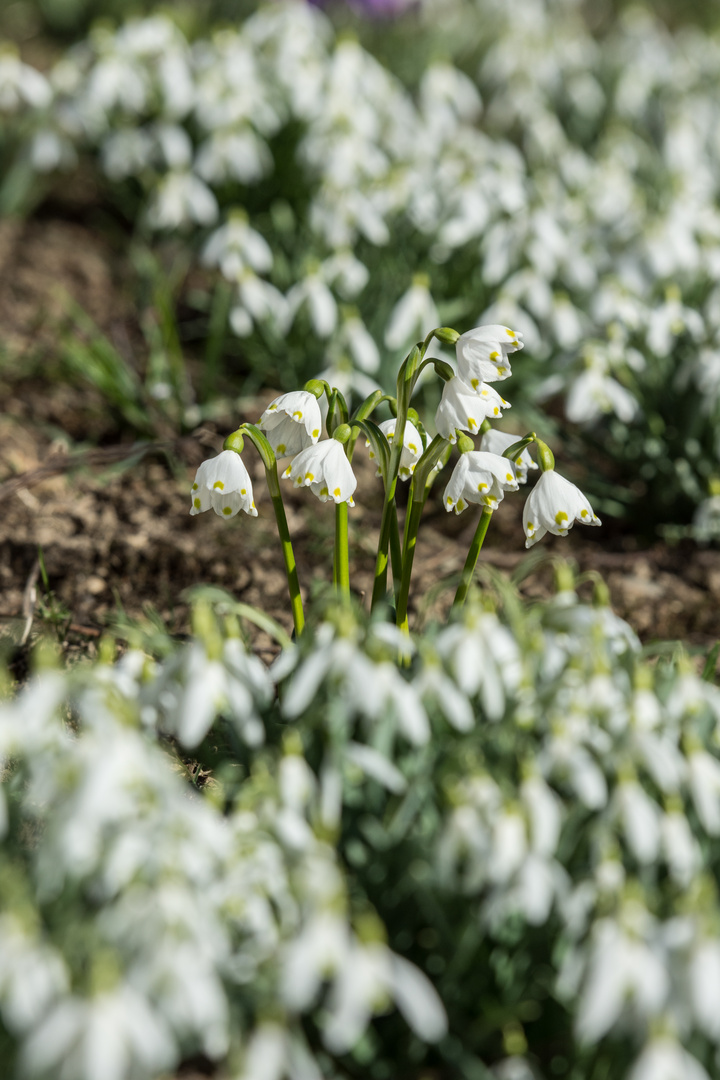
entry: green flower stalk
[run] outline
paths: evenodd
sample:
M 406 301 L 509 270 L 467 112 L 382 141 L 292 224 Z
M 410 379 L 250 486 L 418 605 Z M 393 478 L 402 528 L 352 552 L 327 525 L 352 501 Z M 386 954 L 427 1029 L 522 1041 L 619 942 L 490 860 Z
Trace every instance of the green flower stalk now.
M 489 507 L 485 506 L 482 511 L 461 575 L 461 580 L 452 604 L 453 610 L 462 607 L 466 600 L 472 581 L 479 556 L 490 522 L 493 512 Z
M 224 449 L 233 450 L 239 454 L 243 447 L 243 435 L 247 436 L 258 451 L 265 467 L 266 479 L 276 519 L 288 584 L 295 634 L 299 637 L 303 630 L 305 621 L 296 563 L 280 488 L 275 454 L 267 438 L 257 426 L 252 424 L 245 424 L 225 440 Z
M 437 434 L 424 453 L 416 466 L 411 487 L 411 495 L 410 504 L 407 512 L 402 557 L 402 574 L 396 602 L 396 624 L 403 629 L 408 630 L 408 621 L 407 614 L 410 584 L 418 532 L 423 509 L 431 486 L 436 476 L 435 467 L 442 458 L 449 450 L 449 442 Z

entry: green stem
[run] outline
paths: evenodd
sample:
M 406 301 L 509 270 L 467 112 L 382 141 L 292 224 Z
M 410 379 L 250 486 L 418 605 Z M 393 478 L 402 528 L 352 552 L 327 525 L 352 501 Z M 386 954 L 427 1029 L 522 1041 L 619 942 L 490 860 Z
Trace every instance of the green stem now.
M 350 595 L 349 576 L 348 527 L 348 506 L 347 501 L 336 503 L 335 510 L 335 540 L 334 579 L 336 587 L 343 599 L 349 599 Z
M 296 637 L 300 636 L 304 627 L 304 614 L 296 564 L 280 488 L 276 462 L 265 463 L 266 475 L 268 487 L 272 500 L 280 539 L 287 578 Z
M 452 605 L 453 609 L 462 607 L 466 599 L 471 584 L 475 569 L 493 511 L 488 507 L 484 507 L 477 526 L 466 560 L 459 585 Z
M 397 602 L 397 595 L 399 591 L 402 574 L 403 561 L 396 507 L 391 519 L 390 542 L 390 554 L 395 596 Z
M 402 439 L 397 440 L 393 439 L 386 483 L 385 499 L 382 513 L 371 605 L 371 610 L 386 597 L 387 581 L 388 554 L 393 518 L 396 514 L 394 498 L 401 455 L 403 446 Z M 402 421 L 404 431 L 405 416 L 401 416 L 398 422 Z
M 413 498 L 409 508 L 405 533 L 405 542 L 402 561 L 402 574 L 396 602 L 396 622 L 398 627 L 407 630 L 408 626 L 407 612 L 411 577 L 418 530 L 425 500 L 425 488 L 424 483 L 419 491 L 420 499 Z

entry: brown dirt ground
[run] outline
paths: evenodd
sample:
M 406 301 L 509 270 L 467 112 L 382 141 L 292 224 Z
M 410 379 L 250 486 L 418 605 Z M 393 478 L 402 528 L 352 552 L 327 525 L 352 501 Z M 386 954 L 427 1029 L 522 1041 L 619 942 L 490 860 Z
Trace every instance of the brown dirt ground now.
M 138 446 L 116 429 L 100 396 L 92 387 L 50 380 L 37 373 L 37 357 L 52 358 L 64 309 L 62 295 L 67 292 L 113 340 L 138 341 L 137 319 L 121 285 L 122 265 L 106 243 L 82 223 L 54 220 L 0 223 L 0 342 L 5 346 L 0 365 L 0 637 L 19 643 L 35 611 L 30 640 L 48 629 L 36 560 L 40 545 L 52 589 L 65 613 L 60 628 L 66 650 L 92 652 L 99 635 L 120 607 L 133 618 L 152 605 L 176 634 L 188 630 L 184 588 L 201 582 L 221 586 L 246 603 L 261 607 L 290 630 L 286 588 L 273 515 L 259 460 L 250 448 L 245 457 L 253 475 L 259 518 L 224 521 L 211 514 L 189 517 L 188 489 L 196 467 L 241 420 L 256 420 L 272 389 L 185 436 Z M 577 527 L 567 539 L 547 538 L 528 557 L 522 543 L 522 498 L 509 497 L 495 516 L 481 560 L 506 575 L 525 574 L 520 590 L 530 598 L 549 594 L 555 558 L 572 559 L 580 573 L 599 571 L 608 582 L 615 610 L 630 622 L 645 642 L 679 638 L 704 651 L 720 637 L 720 552 L 684 542 L 675 548 L 659 543 L 642 551 L 612 523 L 591 532 Z M 478 514 L 446 515 L 435 495 L 419 538 L 413 588 L 415 622 L 445 612 L 472 536 Z M 293 492 L 288 485 L 286 504 L 304 592 L 331 576 L 332 506 L 319 504 L 309 492 Z M 356 508 L 350 512 L 351 570 L 354 588 L 366 597 L 371 586 L 381 489 L 363 449 L 356 456 L 359 479 Z M 255 643 L 262 656 L 270 657 L 273 645 L 260 634 Z

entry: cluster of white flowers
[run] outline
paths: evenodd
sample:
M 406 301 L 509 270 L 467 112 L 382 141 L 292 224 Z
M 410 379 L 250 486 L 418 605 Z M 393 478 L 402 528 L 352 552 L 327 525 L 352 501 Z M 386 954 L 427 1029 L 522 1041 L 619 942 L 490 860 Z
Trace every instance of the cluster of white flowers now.
M 590 30 L 578 0 L 426 1 L 419 5 L 428 35 L 441 19 L 448 49 L 477 59 L 469 77 L 450 61 L 434 62 L 422 74 L 414 94 L 360 44 L 337 33 L 318 7 L 293 0 L 257 9 L 240 25 L 191 43 L 165 14 L 129 22 L 115 32 L 102 25 L 43 76 L 8 51 L 0 55 L 0 114 L 6 119 L 9 164 L 15 151 L 39 173 L 71 166 L 83 148 L 96 152 L 108 177 L 119 182 L 132 176 L 145 192 L 144 217 L 155 230 L 181 230 L 201 244 L 205 264 L 217 267 L 233 288 L 230 326 L 242 337 L 268 326 L 281 341 L 298 318 L 313 332 L 312 361 L 344 392 L 366 393 L 387 374 L 381 367 L 379 344 L 398 352 L 439 322 L 444 305 L 462 302 L 467 319 L 516 325 L 537 361 L 523 376 L 528 392 L 563 395 L 568 420 L 590 426 L 607 416 L 640 421 L 644 439 L 658 439 L 657 388 L 670 384 L 702 393 L 703 460 L 674 472 L 674 486 L 698 502 L 707 491 L 716 451 L 711 421 L 720 406 L 720 305 L 714 281 L 720 261 L 720 215 L 716 203 L 718 152 L 713 113 L 720 62 L 719 38 L 695 29 L 670 33 L 653 13 L 632 6 L 600 37 Z M 282 167 L 309 196 L 302 208 L 245 197 L 247 187 L 259 187 Z M 394 252 L 398 236 L 415 251 L 411 261 Z M 661 468 L 654 458 L 644 465 L 647 480 Z M 13 115 L 22 146 L 12 148 Z
M 546 929 L 534 961 L 555 971 L 550 991 L 567 1012 L 567 1034 L 578 1046 L 622 1042 L 635 1065 L 628 1075 L 659 1079 L 662 1061 L 684 1062 L 682 1075 L 706 1078 L 696 1054 L 720 1045 L 715 1003 L 720 987 L 720 956 L 714 880 L 720 831 L 720 692 L 683 662 L 674 670 L 646 665 L 632 631 L 606 607 L 585 605 L 566 587 L 554 600 L 506 623 L 487 609 L 467 606 L 460 620 L 418 640 L 377 619 L 364 626 L 345 608 L 285 650 L 269 670 L 247 652 L 234 630 L 205 611 L 197 638 L 157 661 L 135 646 L 115 665 L 103 660 L 67 673 L 46 669 L 0 709 L 3 899 L 0 921 L 0 1015 L 15 1048 L 18 1076 L 71 1075 L 81 1080 L 151 1078 L 196 1051 L 229 1063 L 240 1078 L 330 1076 L 306 1039 L 307 1023 L 316 1024 L 327 1056 L 351 1051 L 376 1015 L 395 1003 L 413 1032 L 453 1053 L 441 999 L 462 1000 L 462 980 L 436 961 L 434 985 L 385 938 L 383 901 L 375 888 L 376 911 L 353 908 L 368 865 L 372 882 L 407 851 L 425 853 L 418 888 L 466 905 L 457 932 L 500 941 L 509 919 Z M 193 752 L 210 731 L 212 752 L 226 762 L 201 791 L 183 776 L 176 748 Z M 402 928 L 435 909 L 406 891 L 408 908 L 393 912 Z M 343 868 L 348 857 L 355 868 L 351 896 Z
M 154 663 L 140 651 L 129 651 L 116 667 L 105 664 L 71 675 L 53 671 L 38 675 L 16 700 L 0 707 L 0 753 L 5 771 L 2 798 L 3 909 L 0 918 L 0 1015 L 17 1048 L 19 1076 L 62 1075 L 84 1080 L 150 1078 L 176 1066 L 189 1052 L 202 1052 L 214 1061 L 229 1057 L 242 1077 L 318 1078 L 321 1074 L 296 1019 L 323 1000 L 321 1027 L 326 1045 L 339 1053 L 354 1045 L 376 1012 L 395 1002 L 420 1036 L 437 1040 L 446 1029 L 443 1008 L 424 976 L 386 946 L 381 936 L 358 936 L 336 854 L 308 822 L 307 807 L 316 782 L 304 760 L 290 752 L 280 757 L 275 775 L 265 772 L 245 782 L 232 811 L 226 812 L 219 788 L 202 797 L 183 781 L 156 730 L 171 731 L 183 746 L 194 749 L 211 724 L 223 716 L 254 746 L 264 741 L 265 729 L 252 704 L 269 713 L 271 682 L 266 669 L 233 637 L 225 639 L 221 660 L 206 656 L 212 645 L 196 640 L 163 663 Z M 286 1019 L 275 1027 L 262 1020 L 282 1010 Z
M 368 342 L 362 317 L 338 302 L 359 297 L 368 279 L 368 269 L 350 252 L 359 238 L 386 249 L 398 228 L 411 229 L 431 255 L 422 274 L 403 284 L 384 332 L 387 345 L 398 350 L 438 321 L 434 305 L 443 300 L 445 265 L 461 257 L 480 275 L 490 308 L 469 314 L 517 325 L 538 358 L 553 357 L 552 390 L 567 389 L 569 417 L 586 423 L 609 411 L 628 421 L 639 407 L 631 388 L 642 376 L 643 357 L 667 358 L 684 336 L 703 350 L 690 375 L 706 382 L 719 365 L 720 306 L 711 283 L 720 262 L 720 218 L 715 202 L 717 159 L 713 103 L 720 66 L 720 42 L 696 30 L 671 35 L 653 15 L 633 7 L 603 40 L 591 35 L 577 0 L 484 0 L 484 5 L 456 4 L 464 51 L 473 48 L 481 59 L 475 82 L 449 62 L 433 63 L 423 74 L 415 97 L 357 42 L 338 37 L 318 8 L 295 2 L 261 8 L 240 26 L 190 44 L 164 15 L 130 22 L 116 32 L 98 27 L 44 78 L 9 54 L 0 60 L 0 109 L 38 109 L 41 141 L 58 143 L 44 167 L 54 168 L 72 145 L 94 145 L 110 178 L 137 177 L 147 190 L 149 222 L 158 229 L 211 228 L 204 255 L 237 289 L 232 324 L 241 335 L 265 319 L 285 330 L 304 307 L 330 363 L 348 356 L 363 374 L 378 371 L 377 349 Z M 294 164 L 312 193 L 306 222 L 316 247 L 289 290 L 280 291 L 272 281 L 274 249 L 237 207 L 221 207 L 219 191 L 230 183 L 259 185 L 275 167 L 271 140 L 292 120 L 303 125 Z M 426 0 L 425 21 L 449 18 L 449 5 Z M 693 311 L 681 299 L 701 289 L 701 308 Z

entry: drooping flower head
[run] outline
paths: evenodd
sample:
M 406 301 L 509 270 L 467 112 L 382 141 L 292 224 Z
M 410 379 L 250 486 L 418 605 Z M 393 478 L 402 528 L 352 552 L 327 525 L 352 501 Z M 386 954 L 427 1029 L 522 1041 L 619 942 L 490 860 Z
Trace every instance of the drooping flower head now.
M 322 418 L 318 401 L 312 393 L 304 390 L 287 393 L 279 396 L 270 403 L 261 416 L 259 424 L 278 457 L 293 456 L 317 442 L 322 429 Z
M 254 503 L 252 485 L 249 474 L 238 453 L 232 450 L 224 450 L 216 457 L 203 462 L 197 471 L 191 492 L 192 502 L 190 514 L 194 516 L 211 508 L 220 516 L 230 518 L 234 516 L 242 509 L 251 516 L 257 516 L 257 510 Z
M 518 436 L 492 428 L 483 434 L 480 446 L 481 450 L 495 454 L 502 455 L 510 446 L 519 441 Z M 529 469 L 538 469 L 538 465 L 526 447 L 515 462 L 517 480 L 519 484 L 526 484 Z
M 444 492 L 444 503 L 447 511 L 454 509 L 458 515 L 471 503 L 479 503 L 494 510 L 502 499 L 506 490 L 518 490 L 518 484 L 515 465 L 510 461 L 497 454 L 481 451 L 472 451 L 461 454 Z
M 447 381 L 444 386 L 441 402 L 436 413 L 435 423 L 438 433 L 452 443 L 457 442 L 456 429 L 466 430 L 476 434 L 483 420 L 488 417 L 495 418 L 501 415 L 501 409 L 509 408 L 510 404 L 501 397 L 492 387 L 480 382 L 478 389 L 474 390 L 459 377 L 455 376 Z
M 423 452 L 423 444 L 419 432 L 413 423 L 407 419 L 405 424 L 403 446 L 399 469 L 399 478 L 404 479 L 409 479 L 413 472 L 417 463 Z M 395 432 L 396 417 L 382 422 L 378 425 L 390 444 L 392 444 Z M 371 459 L 375 458 L 374 452 L 370 448 L 369 455 Z M 366 439 L 366 447 L 371 447 L 370 441 Z M 376 475 L 381 476 L 380 469 Z
M 354 503 L 352 496 L 357 485 L 357 481 L 342 444 L 337 440 L 332 438 L 306 448 L 295 457 L 283 474 L 283 478 L 290 478 L 296 487 L 309 486 L 314 494 L 322 501 L 333 500 L 336 504 L 345 501 L 352 507 Z
M 579 489 L 552 469 L 547 469 L 541 475 L 526 501 L 523 513 L 523 526 L 526 536 L 526 548 L 532 546 L 548 532 L 560 536 L 565 536 L 576 521 L 585 524 L 598 526 L 602 523 L 595 514 L 589 501 Z
M 502 381 L 512 374 L 508 354 L 523 348 L 522 335 L 500 325 L 488 325 L 475 328 L 461 335 L 456 342 L 456 351 L 459 377 L 476 391 L 483 382 Z

